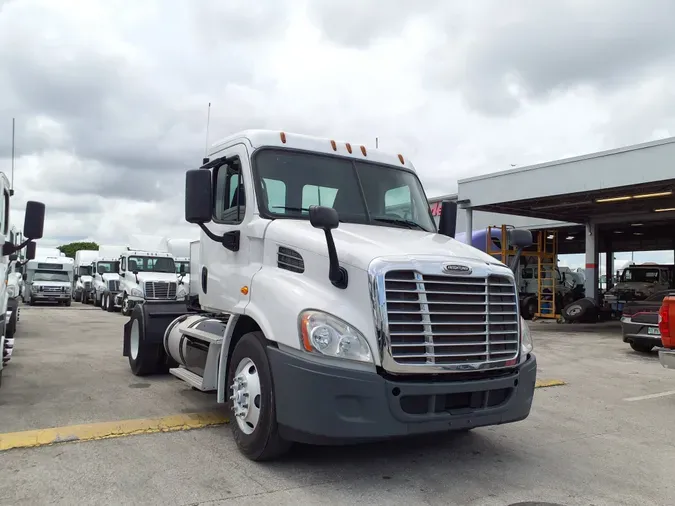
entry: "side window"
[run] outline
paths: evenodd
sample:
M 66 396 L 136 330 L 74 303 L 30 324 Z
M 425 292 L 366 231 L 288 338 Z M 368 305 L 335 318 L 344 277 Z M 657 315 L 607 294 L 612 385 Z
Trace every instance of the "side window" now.
M 338 190 L 334 188 L 325 187 L 321 187 L 314 185 L 304 185 L 302 192 L 302 208 L 307 209 L 312 205 L 319 205 L 329 207 L 333 207 Z
M 231 224 L 238 224 L 242 222 L 244 217 L 246 201 L 243 178 L 241 176 L 241 163 L 237 157 L 228 164 L 218 168 L 215 175 L 215 197 L 213 217 L 216 222 Z
M 409 186 L 406 185 L 401 187 L 389 189 L 384 195 L 384 210 L 385 214 L 392 214 L 404 219 L 413 220 L 414 218 L 414 211 L 412 205 L 412 201 Z
M 0 210 L 0 227 L 4 235 L 7 235 L 9 231 L 9 196 L 6 190 L 3 194 L 3 202 L 2 207 Z
M 121 270 L 124 271 L 126 270 L 126 257 L 122 257 L 121 260 Z

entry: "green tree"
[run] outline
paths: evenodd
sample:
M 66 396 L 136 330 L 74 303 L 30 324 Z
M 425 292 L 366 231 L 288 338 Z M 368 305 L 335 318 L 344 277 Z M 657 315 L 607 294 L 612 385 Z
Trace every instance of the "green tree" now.
M 82 250 L 99 250 L 99 245 L 95 242 L 81 242 L 73 242 L 68 244 L 62 245 L 56 248 L 67 256 L 74 259 L 77 251 Z

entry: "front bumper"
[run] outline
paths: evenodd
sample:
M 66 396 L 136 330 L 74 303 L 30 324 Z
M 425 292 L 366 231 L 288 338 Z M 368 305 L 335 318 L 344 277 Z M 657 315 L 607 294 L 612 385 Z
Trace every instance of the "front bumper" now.
M 675 369 L 675 350 L 669 349 L 662 349 L 657 350 L 659 351 L 659 360 L 662 366 L 669 369 Z
M 497 377 L 437 382 L 388 379 L 375 373 L 319 364 L 270 346 L 268 353 L 275 391 L 277 419 L 282 436 L 289 440 L 318 444 L 336 444 L 383 439 L 419 434 L 451 431 L 513 422 L 525 419 L 529 414 L 533 398 L 536 378 L 536 359 L 533 354 L 517 369 Z
M 71 292 L 47 293 L 37 293 L 31 293 L 31 299 L 35 302 L 63 302 L 67 301 L 71 299 Z

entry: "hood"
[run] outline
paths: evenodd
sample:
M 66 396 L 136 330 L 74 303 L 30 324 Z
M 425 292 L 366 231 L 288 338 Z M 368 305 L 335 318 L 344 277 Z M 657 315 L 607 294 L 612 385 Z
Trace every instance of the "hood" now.
M 93 278 L 92 276 L 88 275 L 81 275 L 80 277 L 79 275 L 78 281 L 80 281 L 83 283 L 88 282 L 92 282 Z
M 472 247 L 443 235 L 416 230 L 347 223 L 341 223 L 339 227 L 332 231 L 340 263 L 366 270 L 373 260 L 380 257 L 405 257 L 418 258 L 423 256 L 446 257 L 450 259 L 465 258 L 495 264 L 502 264 L 493 257 Z M 310 251 L 327 258 L 328 254 L 324 230 L 313 228 L 308 220 L 277 219 L 270 223 L 266 231 L 266 238 L 277 243 L 305 251 Z
M 174 273 L 145 272 L 144 272 L 141 272 L 137 275 L 139 283 L 158 281 L 173 282 L 177 282 L 177 275 Z
M 103 274 L 102 275 L 102 279 L 105 281 L 119 280 L 120 278 L 118 273 L 105 273 Z M 140 278 L 140 273 L 139 275 L 139 280 Z
M 644 282 L 618 282 L 610 291 L 609 289 L 608 293 L 614 293 L 619 291 L 632 290 L 646 292 L 657 289 L 660 285 L 654 283 Z

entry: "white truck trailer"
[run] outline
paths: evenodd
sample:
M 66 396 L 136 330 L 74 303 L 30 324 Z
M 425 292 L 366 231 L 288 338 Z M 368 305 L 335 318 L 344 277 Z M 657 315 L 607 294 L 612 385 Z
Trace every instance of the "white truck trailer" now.
M 35 245 L 33 241 L 42 238 L 44 225 L 45 207 L 43 203 L 32 201 L 27 201 L 24 219 L 23 233 L 17 241 L 12 241 L 10 235 L 10 199 L 13 194 L 10 184 L 5 174 L 0 172 L 0 189 L 4 202 L 0 207 L 0 243 L 2 247 L 2 258 L 0 262 L 0 274 L 6 282 L 0 284 L 0 350 L 2 350 L 2 359 L 0 363 L 0 385 L 2 378 L 2 371 L 11 358 L 14 346 L 14 336 L 12 331 L 11 337 L 7 335 L 8 311 L 8 302 L 13 298 L 8 296 L 10 264 L 18 262 L 18 254 L 25 249 L 27 257 L 33 256 L 35 251 Z
M 93 282 L 95 295 L 94 304 L 109 312 L 118 311 L 121 309 L 121 304 L 116 303 L 117 297 L 120 292 L 120 278 L 119 273 L 120 259 L 123 254 L 128 251 L 128 247 L 123 245 L 101 245 L 99 248 L 99 257 L 95 260 L 93 269 L 94 275 Z
M 73 299 L 77 302 L 81 302 L 86 304 L 92 302 L 94 298 L 92 262 L 99 256 L 98 250 L 79 250 L 75 253 L 74 268 L 74 280 Z
M 338 443 L 384 439 L 415 434 L 460 430 L 524 420 L 530 413 L 536 377 L 536 360 L 528 327 L 519 315 L 518 296 L 513 271 L 490 255 L 454 240 L 456 204 L 445 202 L 439 233 L 431 215 L 425 193 L 410 161 L 401 155 L 392 155 L 362 146 L 276 131 L 245 131 L 214 145 L 200 169 L 186 172 L 185 219 L 201 228 L 198 278 L 200 311 L 189 311 L 187 302 L 146 302 L 135 307 L 124 328 L 123 351 L 135 376 L 169 372 L 201 391 L 215 391 L 217 402 L 226 402 L 232 411 L 234 440 L 243 454 L 253 460 L 273 459 L 288 449 L 292 441 Z M 409 207 L 405 218 L 389 211 L 402 193 Z M 518 230 L 511 242 L 519 247 Z

